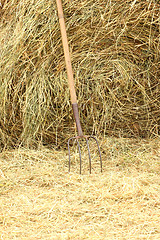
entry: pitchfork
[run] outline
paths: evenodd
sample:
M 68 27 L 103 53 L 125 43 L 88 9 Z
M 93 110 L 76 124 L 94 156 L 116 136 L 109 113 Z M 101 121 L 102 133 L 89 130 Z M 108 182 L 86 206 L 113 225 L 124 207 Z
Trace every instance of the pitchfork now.
M 71 62 L 67 37 L 66 29 L 65 24 L 63 11 L 62 4 L 61 0 L 56 0 L 57 4 L 58 14 L 60 26 L 61 33 L 63 46 L 65 59 L 66 67 L 67 71 L 68 81 L 71 98 L 72 107 L 78 133 L 78 136 L 73 137 L 69 138 L 68 142 L 69 162 L 69 173 L 70 171 L 71 162 L 70 145 L 70 141 L 72 140 L 76 140 L 78 146 L 80 161 L 80 175 L 81 173 L 82 165 L 81 150 L 79 142 L 79 139 L 84 138 L 86 141 L 88 151 L 89 159 L 89 171 L 91 174 L 91 157 L 89 145 L 88 141 L 92 138 L 96 142 L 98 149 L 100 159 L 100 163 L 101 171 L 102 173 L 102 161 L 100 148 L 98 143 L 97 139 L 93 136 L 84 135 L 82 129 L 79 116 L 77 98 L 74 83 L 73 72 Z

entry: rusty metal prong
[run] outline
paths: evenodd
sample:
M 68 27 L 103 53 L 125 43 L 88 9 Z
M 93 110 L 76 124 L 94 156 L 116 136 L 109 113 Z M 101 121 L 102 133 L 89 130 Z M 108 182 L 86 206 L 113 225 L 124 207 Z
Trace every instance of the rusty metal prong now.
M 78 139 L 79 138 L 76 138 L 79 151 L 80 163 L 80 175 L 81 173 L 82 166 L 81 153 L 80 145 Z
M 74 137 L 70 138 L 69 138 L 68 142 L 68 146 L 69 160 L 69 173 L 70 171 L 71 160 L 70 153 L 70 142 L 73 138 Z
M 101 172 L 102 174 L 102 160 L 101 153 L 98 141 L 97 140 L 94 136 L 89 136 L 89 138 L 91 138 L 95 140 L 97 145 L 100 158 L 100 162 Z
M 78 139 L 78 137 L 71 137 L 73 138 L 69 138 L 68 142 L 68 146 L 69 160 L 69 173 L 70 171 L 71 161 L 70 146 L 70 141 L 72 140 L 76 140 L 78 146 L 80 161 L 80 175 L 81 173 L 82 165 L 81 152 L 80 145 Z
M 88 150 L 89 160 L 89 171 L 91 175 L 91 158 L 89 145 L 87 137 L 86 139 L 87 146 Z

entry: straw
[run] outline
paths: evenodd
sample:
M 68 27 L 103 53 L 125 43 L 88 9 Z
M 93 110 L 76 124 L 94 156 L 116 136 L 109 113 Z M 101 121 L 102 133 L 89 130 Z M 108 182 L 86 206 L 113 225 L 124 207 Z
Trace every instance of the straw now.
M 63 1 L 69 43 L 78 97 L 83 128 L 85 133 L 93 133 L 99 135 L 110 135 L 126 137 L 156 137 L 159 133 L 160 112 L 159 105 L 159 65 L 160 61 L 159 54 L 159 3 L 155 1 L 108 1 L 98 0 L 80 1 L 75 0 L 71 1 Z M 63 146 L 63 144 L 75 131 L 68 87 L 66 70 L 55 1 L 28 1 L 13 0 L 11 1 L 1 1 L 0 36 L 0 140 L 2 147 L 23 145 L 35 147 L 41 142 L 46 145 Z

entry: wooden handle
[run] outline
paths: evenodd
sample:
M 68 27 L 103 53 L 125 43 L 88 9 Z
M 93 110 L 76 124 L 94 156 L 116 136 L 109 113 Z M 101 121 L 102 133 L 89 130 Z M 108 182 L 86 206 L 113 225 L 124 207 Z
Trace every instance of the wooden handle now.
M 62 4 L 61 0 L 56 0 L 57 4 L 58 14 L 60 26 L 62 38 L 62 40 L 64 52 L 66 67 L 67 71 L 68 81 L 71 97 L 71 101 L 73 105 L 74 104 L 77 103 L 77 99 L 76 94 L 74 83 L 73 72 L 71 63 L 71 59 L 70 56 L 68 43 L 66 29 L 65 24 L 63 11 Z

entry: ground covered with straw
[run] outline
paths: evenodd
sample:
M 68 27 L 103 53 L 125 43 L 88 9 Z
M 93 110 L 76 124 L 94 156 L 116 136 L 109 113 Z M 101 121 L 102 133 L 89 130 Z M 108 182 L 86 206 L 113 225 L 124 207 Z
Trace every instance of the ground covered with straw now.
M 158 135 L 160 123 L 160 111 L 159 106 L 160 96 L 159 92 L 160 88 L 159 82 L 160 50 L 159 40 L 160 22 L 160 2 L 155 0 L 124 0 L 120 1 L 98 0 L 64 0 L 63 3 L 70 49 L 82 122 L 85 132 L 126 137 L 148 137 Z M 10 145 L 15 146 L 30 146 L 37 145 L 37 143 L 61 145 L 75 129 L 72 120 L 72 110 L 70 102 L 65 65 L 56 5 L 54 0 L 33 1 L 29 0 L 1 0 L 0 13 L 0 143 L 2 147 Z
M 108 239 L 133 239 L 138 240 L 146 239 L 155 240 L 160 240 L 160 153 L 159 140 L 149 141 L 151 142 L 122 139 L 105 138 L 100 141 L 103 160 L 103 172 L 101 175 L 98 161 L 94 155 L 93 158 L 92 174 L 90 175 L 87 168 L 88 160 L 86 151 L 83 152 L 83 174 L 79 176 L 79 165 L 76 150 L 72 155 L 72 166 L 70 175 L 68 172 L 68 157 L 66 151 L 49 150 L 43 147 L 37 151 L 33 150 L 19 149 L 11 151 L 5 151 L 0 154 L 0 238 L 5 240 L 10 239 L 29 239 L 58 239 L 93 239 L 97 240 Z M 94 149 L 91 144 L 92 154 Z

